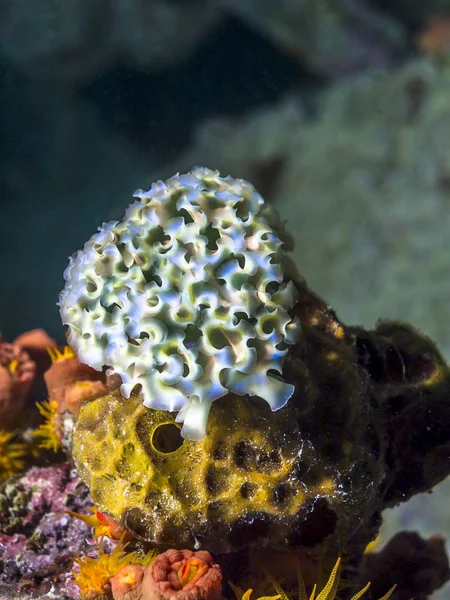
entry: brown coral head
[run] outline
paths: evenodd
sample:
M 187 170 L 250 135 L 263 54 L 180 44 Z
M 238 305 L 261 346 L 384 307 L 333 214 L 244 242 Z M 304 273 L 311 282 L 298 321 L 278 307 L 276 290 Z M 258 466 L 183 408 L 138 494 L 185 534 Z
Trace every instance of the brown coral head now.
M 110 581 L 111 588 L 114 600 L 136 600 L 142 598 L 142 591 L 141 586 L 144 576 L 144 567 L 137 564 L 131 564 L 122 568 Z
M 146 570 L 143 585 L 143 600 L 164 600 L 169 598 L 179 600 L 220 600 L 222 588 L 221 583 L 222 576 L 220 566 L 214 562 L 208 551 L 175 550 L 171 549 L 156 557 L 152 564 Z

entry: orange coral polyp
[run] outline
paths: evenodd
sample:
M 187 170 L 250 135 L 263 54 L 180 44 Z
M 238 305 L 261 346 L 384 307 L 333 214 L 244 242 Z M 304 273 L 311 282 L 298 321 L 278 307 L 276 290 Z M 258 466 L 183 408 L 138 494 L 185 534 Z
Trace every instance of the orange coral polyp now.
M 145 570 L 142 592 L 142 599 L 149 600 L 191 600 L 220 600 L 222 588 L 221 583 L 222 576 L 220 566 L 214 562 L 209 552 L 205 551 L 177 550 L 171 549 L 158 556 L 149 568 Z
M 72 358 L 76 358 L 75 352 L 73 350 L 70 346 L 66 345 L 61 352 L 57 347 L 51 348 L 47 346 L 47 351 L 51 359 L 52 363 Z
M 207 572 L 209 567 L 206 562 L 200 559 L 195 557 L 190 557 L 186 563 L 182 565 L 178 572 L 178 577 L 183 588 L 184 587 L 189 584 L 194 584 Z
M 134 565 L 129 565 L 122 568 L 117 575 L 111 578 L 110 583 L 113 598 L 119 600 L 127 598 L 137 598 L 141 599 L 143 597 L 139 593 L 135 596 L 130 594 L 133 590 L 137 590 L 142 584 L 144 576 L 144 567 L 141 565 L 132 564 Z
M 45 423 L 40 425 L 38 429 L 33 432 L 33 436 L 42 438 L 42 440 L 39 444 L 39 448 L 50 449 L 57 453 L 61 446 L 61 440 L 58 431 L 58 405 L 55 400 L 49 399 L 48 401 L 44 401 L 41 403 L 35 403 L 40 413 L 45 418 Z
M 130 565 L 125 567 L 118 573 L 117 578 L 119 583 L 123 585 L 134 586 L 142 579 L 142 567 L 139 565 Z
M 17 359 L 13 359 L 9 364 L 8 369 L 11 374 L 11 375 L 15 375 L 16 372 L 19 365 L 19 361 Z
M 16 442 L 12 441 L 15 437 L 15 433 L 0 430 L 0 481 L 4 480 L 20 471 L 24 469 L 27 450 L 26 444 L 22 442 Z
M 145 555 L 140 555 L 136 552 L 126 553 L 126 548 L 128 544 L 123 543 L 123 537 L 110 554 L 105 554 L 103 546 L 103 540 L 100 541 L 98 552 L 98 558 L 82 557 L 75 559 L 75 563 L 79 566 L 79 572 L 74 574 L 75 579 L 80 589 L 82 598 L 91 592 L 98 592 L 103 593 L 110 580 L 114 577 L 126 567 L 131 566 L 140 566 L 135 572 L 136 576 L 141 571 L 143 566 L 148 565 L 154 558 L 155 552 L 151 551 Z

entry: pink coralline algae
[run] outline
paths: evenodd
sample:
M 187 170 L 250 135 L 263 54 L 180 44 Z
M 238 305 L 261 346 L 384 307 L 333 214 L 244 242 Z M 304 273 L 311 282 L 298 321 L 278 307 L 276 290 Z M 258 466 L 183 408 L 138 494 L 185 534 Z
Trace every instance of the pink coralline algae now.
M 63 512 L 68 509 L 83 512 L 92 504 L 87 488 L 68 464 L 49 467 L 34 467 L 22 476 L 17 476 L 0 486 L 0 599 L 10 591 L 36 594 L 40 596 L 52 590 L 60 600 L 79 599 L 79 590 L 71 575 L 72 560 L 79 555 L 96 554 L 96 550 L 87 541 L 90 537 L 90 528 L 80 520 L 72 518 Z

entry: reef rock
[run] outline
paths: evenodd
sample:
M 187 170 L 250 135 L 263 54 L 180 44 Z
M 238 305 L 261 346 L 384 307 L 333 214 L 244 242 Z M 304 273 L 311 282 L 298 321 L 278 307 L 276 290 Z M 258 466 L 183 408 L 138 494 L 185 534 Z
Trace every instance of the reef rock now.
M 437 589 L 450 579 L 450 571 L 448 558 L 446 554 L 444 539 L 437 535 L 432 536 L 426 540 L 422 538 L 415 532 L 400 532 L 390 540 L 380 552 L 367 554 L 362 564 L 358 578 L 360 582 L 372 581 L 371 590 L 375 598 L 387 586 L 396 585 L 396 597 L 400 600 L 425 600 Z
M 448 368 L 431 342 L 406 325 L 384 321 L 373 331 L 343 326 L 325 303 L 304 286 L 298 285 L 299 299 L 293 311 L 302 324 L 302 339 L 288 353 L 283 370 L 283 380 L 295 386 L 295 393 L 284 408 L 274 412 L 258 397 L 227 396 L 213 403 L 204 441 L 183 440 L 173 413 L 145 408 L 138 394 L 124 400 L 118 391 L 82 405 L 74 435 L 74 458 L 82 478 L 88 483 L 95 504 L 139 537 L 165 547 L 200 547 L 219 552 L 231 552 L 250 545 L 268 545 L 281 548 L 294 547 L 316 554 L 352 547 L 357 555 L 377 533 L 382 510 L 436 484 L 448 474 L 450 466 L 443 458 L 450 448 L 450 407 L 447 397 L 450 381 Z
M 73 439 L 73 456 L 80 475 L 89 486 L 95 505 L 139 538 L 162 547 L 204 549 L 227 553 L 254 546 L 302 549 L 306 554 L 320 556 L 348 552 L 358 557 L 378 531 L 383 510 L 431 488 L 450 472 L 450 439 L 449 368 L 432 342 L 408 325 L 390 321 L 379 322 L 373 331 L 344 325 L 328 305 L 310 290 L 291 262 L 291 242 L 277 218 L 251 184 L 198 166 L 192 172 L 155 183 L 148 192 L 136 191 L 139 200 L 130 206 L 123 221 L 105 224 L 70 261 L 60 302 L 62 320 L 69 327 L 69 339 L 80 360 L 99 370 L 106 367 L 123 381 L 119 389 L 81 404 Z

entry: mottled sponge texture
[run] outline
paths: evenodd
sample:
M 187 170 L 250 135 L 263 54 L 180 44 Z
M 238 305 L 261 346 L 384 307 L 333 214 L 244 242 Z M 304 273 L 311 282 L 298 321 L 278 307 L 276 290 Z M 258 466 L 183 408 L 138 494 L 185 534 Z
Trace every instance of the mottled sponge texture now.
M 106 366 L 122 379 L 121 392 L 127 399 L 138 384 L 146 407 L 178 412 L 177 421 L 183 423 L 182 436 L 196 440 L 204 438 L 211 402 L 229 393 L 257 395 L 265 399 L 274 411 L 284 406 L 295 390 L 279 377 L 287 350 L 300 338 L 300 323 L 289 314 L 297 298 L 296 288 L 285 267 L 289 262 L 276 227 L 277 220 L 252 185 L 245 180 L 219 176 L 218 172 L 198 167 L 190 172 L 153 184 L 149 191 L 137 190 L 134 195 L 138 200 L 128 207 L 123 222 L 113 221 L 102 225 L 81 250 L 72 257 L 64 275 L 66 285 L 60 296 L 61 317 L 69 332 L 68 340 L 81 362 L 99 370 Z

